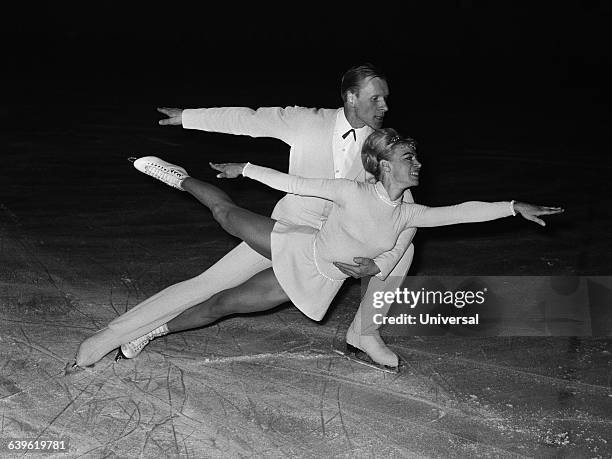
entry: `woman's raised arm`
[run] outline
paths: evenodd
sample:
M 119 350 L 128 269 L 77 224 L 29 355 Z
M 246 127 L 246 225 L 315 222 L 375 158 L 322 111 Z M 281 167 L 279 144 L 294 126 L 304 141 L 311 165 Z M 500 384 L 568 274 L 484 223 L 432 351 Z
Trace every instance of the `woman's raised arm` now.
M 432 227 L 466 223 L 484 222 L 518 214 L 529 220 L 545 227 L 545 222 L 538 217 L 560 213 L 564 211 L 561 207 L 542 206 L 519 202 L 485 202 L 471 201 L 452 206 L 436 207 L 431 207 L 415 204 L 407 204 L 409 213 L 407 225 L 418 227 Z
M 241 175 L 259 181 L 272 188 L 292 194 L 321 198 L 333 201 L 340 204 L 344 202 L 347 192 L 351 192 L 357 186 L 354 181 L 343 179 L 324 179 L 306 178 L 280 172 L 270 168 L 254 165 L 250 163 L 210 163 L 211 167 L 220 172 L 216 178 L 235 178 Z

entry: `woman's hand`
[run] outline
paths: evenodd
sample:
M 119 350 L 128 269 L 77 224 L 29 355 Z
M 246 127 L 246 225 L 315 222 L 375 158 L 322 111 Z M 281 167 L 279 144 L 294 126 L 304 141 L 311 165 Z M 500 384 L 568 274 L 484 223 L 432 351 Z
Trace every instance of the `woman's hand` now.
M 246 163 L 209 163 L 211 167 L 216 170 L 222 172 L 216 175 L 217 178 L 235 178 L 241 175 Z
M 564 212 L 564 209 L 560 207 L 551 207 L 535 205 L 530 204 L 521 202 L 515 202 L 514 205 L 515 212 L 520 213 L 522 217 L 526 219 L 534 222 L 542 226 L 546 226 L 545 222 L 537 216 L 545 215 L 549 215 L 556 214 Z
M 178 108 L 160 107 L 156 110 L 168 117 L 157 121 L 161 125 L 182 125 L 182 117 L 183 109 Z

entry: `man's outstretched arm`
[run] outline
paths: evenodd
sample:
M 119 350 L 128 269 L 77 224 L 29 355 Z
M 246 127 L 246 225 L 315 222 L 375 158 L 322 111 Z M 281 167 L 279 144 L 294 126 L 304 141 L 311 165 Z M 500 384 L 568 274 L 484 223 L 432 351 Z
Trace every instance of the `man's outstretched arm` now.
M 228 107 L 189 109 L 161 107 L 157 111 L 167 116 L 159 121 L 159 125 L 180 125 L 184 128 L 237 135 L 247 135 L 253 137 L 265 137 L 276 138 L 291 145 L 300 127 L 300 123 L 304 118 L 305 113 L 309 110 L 301 107 L 263 107 L 256 110 L 245 107 Z

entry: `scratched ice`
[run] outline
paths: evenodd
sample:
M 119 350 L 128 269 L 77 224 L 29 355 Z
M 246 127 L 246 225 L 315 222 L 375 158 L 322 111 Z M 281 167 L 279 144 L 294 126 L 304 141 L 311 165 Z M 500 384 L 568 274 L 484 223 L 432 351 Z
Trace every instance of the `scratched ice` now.
M 608 455 L 612 452 L 610 378 L 611 343 L 606 339 L 530 338 L 474 338 L 447 336 L 385 338 L 408 365 L 400 375 L 383 374 L 352 363 L 331 352 L 332 343 L 341 340 L 359 302 L 359 285 L 349 284 L 321 324 L 311 322 L 290 306 L 250 317 L 234 317 L 204 329 L 157 339 L 136 360 L 114 363 L 109 354 L 92 369 L 64 377 L 63 366 L 72 359 L 79 343 L 113 318 L 169 284 L 197 275 L 235 245 L 188 196 L 165 188 L 131 171 L 122 146 L 137 146 L 142 152 L 170 150 L 177 162 L 188 161 L 192 169 L 202 171 L 228 147 L 210 136 L 204 153 L 200 139 L 180 132 L 138 127 L 137 121 L 109 122 L 106 111 L 91 106 L 88 120 L 72 127 L 66 142 L 66 128 L 36 128 L 3 136 L 0 214 L 0 438 L 43 438 L 68 436 L 74 457 L 126 457 L 277 456 L 480 457 L 551 456 L 562 450 L 567 457 Z M 433 230 L 417 242 L 424 247 L 414 274 L 464 274 L 469 270 L 510 275 L 555 273 L 555 266 L 573 266 L 583 239 L 570 228 L 560 226 L 554 239 L 518 226 L 511 231 Z M 465 194 L 489 200 L 487 192 L 517 172 L 511 168 L 498 170 L 500 164 L 533 165 L 533 156 L 507 150 L 494 158 L 473 150 L 457 158 L 439 151 L 438 184 L 451 179 L 460 162 L 473 159 L 468 175 L 456 179 Z M 231 189 L 236 200 L 259 212 L 269 212 L 278 194 L 239 182 Z M 591 273 L 609 265 L 610 252 L 599 238 L 611 217 L 602 215 L 589 243 Z M 595 169 L 578 169 L 574 162 L 552 161 L 539 165 L 595 181 Z M 539 174 L 521 171 L 523 189 L 537 189 Z M 280 145 L 267 156 L 283 167 L 284 147 Z M 530 254 L 540 246 L 548 247 L 548 264 Z M 27 157 L 35 155 L 37 167 L 31 167 Z

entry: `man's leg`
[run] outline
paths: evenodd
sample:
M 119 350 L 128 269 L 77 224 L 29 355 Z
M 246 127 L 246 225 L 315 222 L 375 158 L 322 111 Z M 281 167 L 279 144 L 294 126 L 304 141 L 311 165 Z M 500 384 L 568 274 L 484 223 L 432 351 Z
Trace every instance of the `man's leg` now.
M 121 350 L 117 357 L 122 358 L 135 358 L 151 340 L 169 333 L 178 332 L 203 327 L 232 314 L 241 314 L 264 311 L 270 309 L 290 300 L 277 280 L 271 267 L 256 274 L 245 282 L 235 287 L 224 290 L 213 295 L 205 301 L 186 310 L 167 323 L 136 339 L 121 345 Z
M 107 354 L 121 345 L 146 334 L 169 321 L 187 309 L 204 301 L 219 292 L 240 285 L 259 272 L 270 267 L 272 262 L 256 252 L 243 242 L 207 270 L 198 276 L 173 285 L 159 292 L 110 322 L 108 326 L 87 339 L 80 345 L 75 363 L 80 366 L 87 366 L 95 363 Z
M 384 282 L 373 275 L 370 280 L 366 291 L 362 298 L 359 308 L 347 332 L 346 339 L 347 343 L 365 352 L 376 363 L 391 367 L 397 367 L 399 362 L 397 355 L 386 346 L 380 337 L 378 326 L 373 319 L 377 313 L 385 317 L 388 312 L 391 304 L 386 304 L 381 308 L 374 308 L 374 292 L 389 291 L 394 291 L 401 286 L 411 265 L 414 253 L 414 247 L 411 243 L 403 256 Z

